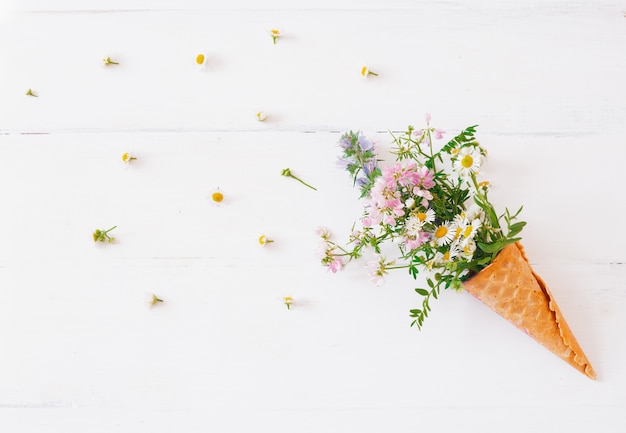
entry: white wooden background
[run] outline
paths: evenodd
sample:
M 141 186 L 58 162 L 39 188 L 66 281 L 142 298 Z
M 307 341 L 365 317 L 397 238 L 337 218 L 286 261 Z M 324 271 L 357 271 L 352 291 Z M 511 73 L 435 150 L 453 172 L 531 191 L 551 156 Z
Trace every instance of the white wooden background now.
M 529 431 L 626 432 L 626 279 L 624 170 L 626 158 L 626 3 L 622 1 L 387 1 L 325 0 L 297 3 L 284 0 L 211 2 L 158 0 L 54 1 L 2 2 L 0 28 L 0 430 L 4 432 L 345 432 L 448 431 L 525 432 Z M 387 149 L 391 141 L 386 131 L 421 125 L 426 111 L 433 115 L 433 124 L 452 133 L 478 123 L 481 141 L 491 151 L 484 175 L 494 184 L 493 199 L 499 207 L 525 205 L 524 245 L 536 271 L 544 277 L 599 376 L 595 382 L 583 376 L 465 293 L 441 296 L 422 332 L 409 327 L 408 310 L 421 302 L 407 273 L 392 274 L 381 289 L 370 284 L 361 265 L 354 263 L 333 276 L 316 260 L 314 227 L 328 225 L 338 240 L 345 239 L 361 208 L 346 175 L 334 166 L 340 132 L 359 128 Z M 93 245 L 91 232 L 115 225 L 115 245 Z M 319 189 L 315 192 L 279 174 L 286 166 Z M 216 186 L 226 195 L 222 206 L 213 206 L 208 198 Z M 198 71 L 193 62 L 196 53 L 207 52 L 209 67 Z M 150 310 L 144 297 L 156 292 L 166 303 Z M 140 159 L 124 170 L 119 157 L 128 150 Z M 364 63 L 381 75 L 365 81 L 358 74 Z M 277 241 L 263 250 L 256 242 L 262 232 Z M 274 46 L 267 31 L 278 26 L 284 34 Z M 108 55 L 122 64 L 106 69 L 100 60 Z M 297 303 L 289 312 L 281 302 L 289 294 Z M 254 118 L 260 108 L 269 115 L 263 124 Z M 24 95 L 31 87 L 39 98 Z

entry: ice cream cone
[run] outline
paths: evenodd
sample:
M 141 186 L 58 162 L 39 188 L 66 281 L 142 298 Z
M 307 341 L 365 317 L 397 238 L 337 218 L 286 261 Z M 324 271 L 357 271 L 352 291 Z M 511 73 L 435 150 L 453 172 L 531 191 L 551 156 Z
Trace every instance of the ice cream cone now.
M 464 282 L 464 288 L 478 299 L 581 372 L 595 380 L 596 375 L 591 365 L 567 324 L 549 290 L 541 278 L 534 273 L 526 258 L 521 244 L 517 243 L 506 246 L 498 255 L 491 264 L 474 276 Z

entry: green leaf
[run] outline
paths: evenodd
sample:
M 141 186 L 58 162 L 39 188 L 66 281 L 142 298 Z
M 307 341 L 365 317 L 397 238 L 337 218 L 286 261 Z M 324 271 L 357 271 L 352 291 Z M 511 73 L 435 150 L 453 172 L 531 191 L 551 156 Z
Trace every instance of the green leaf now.
M 509 226 L 507 237 L 513 237 L 515 236 L 522 231 L 523 228 L 526 224 L 526 222 L 519 222 Z
M 489 244 L 481 242 L 478 242 L 477 245 L 483 252 L 490 254 L 499 251 L 503 247 L 500 247 L 500 242 L 496 242 Z
M 422 296 L 428 296 L 429 292 L 427 290 L 420 288 L 416 288 L 415 291 Z

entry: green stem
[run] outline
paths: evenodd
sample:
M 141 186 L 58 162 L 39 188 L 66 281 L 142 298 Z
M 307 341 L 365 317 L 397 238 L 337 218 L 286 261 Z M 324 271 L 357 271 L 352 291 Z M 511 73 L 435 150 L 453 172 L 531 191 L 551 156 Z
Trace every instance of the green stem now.
M 314 190 L 318 190 L 316 188 L 308 184 L 297 177 L 292 175 L 291 177 L 292 177 L 300 182 L 304 185 Z
M 289 168 L 285 168 L 287 169 L 283 169 L 281 173 L 283 176 L 290 177 L 298 181 L 304 185 L 314 190 L 318 190 L 316 188 L 308 184 L 292 174 Z
M 488 208 L 487 212 L 493 228 L 497 229 L 501 229 L 497 215 L 494 208 L 488 200 L 486 196 L 481 192 L 477 182 L 475 174 L 471 172 L 470 176 L 477 195 L 480 201 L 484 206 Z M 494 234 L 497 235 L 497 238 L 501 238 L 502 236 L 501 230 L 496 230 Z
M 436 173 L 435 160 L 435 158 L 433 154 L 433 149 L 432 142 L 431 129 L 429 124 L 427 124 L 427 134 L 429 142 L 430 159 L 432 163 L 432 171 Z

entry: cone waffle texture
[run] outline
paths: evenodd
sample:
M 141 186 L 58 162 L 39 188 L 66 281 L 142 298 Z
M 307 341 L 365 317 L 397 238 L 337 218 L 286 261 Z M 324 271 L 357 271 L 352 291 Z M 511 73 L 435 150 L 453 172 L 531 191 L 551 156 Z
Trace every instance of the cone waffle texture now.
M 490 265 L 464 283 L 464 288 L 496 312 L 511 322 L 575 368 L 594 380 L 596 375 L 588 360 L 563 317 L 550 292 L 541 278 L 534 273 L 526 258 L 521 244 L 517 243 L 509 245 L 502 250 Z

